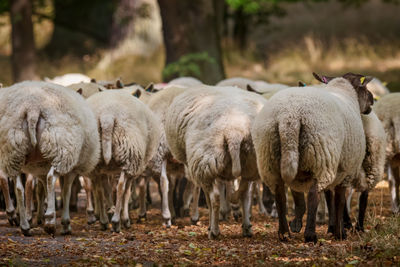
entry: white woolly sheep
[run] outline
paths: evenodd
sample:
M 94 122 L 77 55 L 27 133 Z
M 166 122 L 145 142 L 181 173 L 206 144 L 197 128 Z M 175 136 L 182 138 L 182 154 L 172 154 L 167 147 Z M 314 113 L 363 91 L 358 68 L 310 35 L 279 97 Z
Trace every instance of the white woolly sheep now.
M 4 176 L 14 179 L 17 198 L 17 204 L 20 216 L 20 226 L 24 234 L 28 235 L 30 226 L 27 220 L 24 199 L 24 190 L 21 180 L 21 172 L 30 173 L 38 177 L 40 182 L 47 187 L 47 208 L 45 216 L 45 231 L 54 234 L 56 229 L 56 218 L 54 196 L 54 185 L 58 177 L 64 176 L 64 185 L 62 194 L 64 206 L 62 215 L 63 235 L 71 232 L 69 213 L 69 204 L 71 184 L 78 174 L 84 175 L 92 171 L 97 163 L 100 149 L 96 121 L 92 112 L 87 106 L 82 96 L 64 87 L 50 83 L 42 82 L 23 82 L 0 90 L 0 144 L 0 170 Z
M 290 223 L 295 232 L 301 230 L 301 219 L 304 213 L 304 192 L 308 192 L 308 210 L 305 242 L 316 242 L 317 238 L 315 231 L 315 217 L 318 204 L 319 192 L 328 189 L 334 188 L 337 195 L 336 212 L 335 238 L 345 238 L 342 219 L 343 215 L 345 186 L 358 176 L 365 153 L 365 138 L 360 113 L 370 113 L 373 102 L 372 94 L 368 92 L 365 86 L 370 79 L 350 73 L 338 78 L 314 75 L 321 81 L 328 84 L 317 87 L 306 87 L 285 89 L 275 94 L 257 117 L 252 127 L 252 135 L 257 157 L 257 164 L 261 178 L 275 193 L 279 218 L 279 229 L 278 234 L 281 239 L 286 239 L 285 234 L 290 234 L 286 218 L 286 201 L 284 183 L 291 187 L 296 206 L 302 206 L 302 210 L 296 211 L 296 219 Z
M 400 213 L 399 203 L 400 169 L 400 93 L 391 93 L 380 98 L 374 106 L 374 110 L 376 114 L 381 121 L 385 130 L 387 138 L 386 149 L 387 172 L 389 181 L 389 185 L 391 193 L 392 209 L 393 213 Z
M 195 184 L 200 185 L 205 193 L 209 205 L 210 219 L 209 238 L 216 238 L 219 234 L 219 226 L 218 226 L 220 190 L 224 180 L 233 180 L 241 176 L 240 188 L 235 196 L 241 196 L 243 212 L 243 223 L 242 227 L 244 236 L 251 236 L 250 211 L 251 200 L 250 202 L 251 181 L 258 180 L 255 155 L 250 133 L 251 124 L 256 115 L 267 102 L 264 98 L 233 87 L 220 87 L 201 86 L 188 90 L 176 97 L 168 109 L 165 122 L 165 131 L 168 144 L 174 158 L 186 165 L 189 178 L 193 180 Z
M 167 84 L 172 85 L 181 85 L 187 87 L 191 87 L 200 85 L 204 84 L 201 81 L 193 77 L 178 77 L 180 78 L 176 78 L 168 82 L 170 83 Z
M 156 152 L 161 135 L 160 122 L 148 107 L 130 94 L 123 90 L 108 90 L 99 94 L 95 94 L 88 98 L 87 102 L 94 113 L 99 123 L 99 128 L 102 152 L 102 157 L 94 172 L 89 176 L 95 180 L 93 184 L 97 193 L 100 215 L 100 223 L 105 230 L 108 222 L 104 206 L 104 183 L 106 174 L 120 174 L 117 186 L 117 197 L 114 214 L 112 218 L 113 231 L 119 232 L 121 211 L 123 207 L 122 220 L 124 226 L 129 227 L 128 201 L 130 197 L 132 182 L 132 178 L 138 178 L 141 173 L 145 170 L 147 164 Z
M 390 93 L 389 89 L 385 86 L 385 84 L 381 82 L 378 78 L 374 78 L 368 83 L 367 88 L 373 95 L 375 99 L 376 98 L 378 99 L 383 96 Z
M 77 73 L 71 73 L 60 76 L 57 76 L 52 79 L 50 79 L 46 77 L 45 76 L 44 81 L 49 82 L 60 85 L 65 86 L 72 85 L 70 84 L 85 82 L 83 83 L 88 83 L 91 81 L 90 77 L 87 76 L 83 74 Z
M 77 92 L 82 95 L 85 99 L 96 93 L 102 92 L 108 89 L 98 84 L 94 83 L 85 83 L 81 82 L 83 83 L 78 83 L 72 84 L 68 86 L 67 87 Z

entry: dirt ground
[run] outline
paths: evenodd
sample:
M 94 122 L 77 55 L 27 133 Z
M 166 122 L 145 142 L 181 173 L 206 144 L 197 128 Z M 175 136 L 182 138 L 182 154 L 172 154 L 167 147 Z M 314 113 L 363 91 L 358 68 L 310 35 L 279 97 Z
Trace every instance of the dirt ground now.
M 189 218 L 178 219 L 177 224 L 168 229 L 162 226 L 161 215 L 158 209 L 152 208 L 148 214 L 146 222 L 137 224 L 137 211 L 130 212 L 133 223 L 130 229 L 117 234 L 110 231 L 102 232 L 98 223 L 88 226 L 84 213 L 71 213 L 73 234 L 69 236 L 60 236 L 60 220 L 58 220 L 58 232 L 54 238 L 46 234 L 42 227 L 33 227 L 33 237 L 24 237 L 18 228 L 9 226 L 4 212 L 0 212 L 0 265 L 11 266 L 91 266 L 95 265 L 110 266 L 126 265 L 137 266 L 182 265 L 238 265 L 242 266 L 267 265 L 346 266 L 400 266 L 400 217 L 391 214 L 389 192 L 386 183 L 381 183 L 371 194 L 367 214 L 366 233 L 349 233 L 347 241 L 336 241 L 326 233 L 327 227 L 323 225 L 316 227 L 319 240 L 317 244 L 303 243 L 303 233 L 293 234 L 291 239 L 284 243 L 278 240 L 277 230 L 278 220 L 259 215 L 254 207 L 252 221 L 254 237 L 245 239 L 241 235 L 241 225 L 231 218 L 228 222 L 220 222 L 221 234 L 220 240 L 211 241 L 207 239 L 208 209 L 202 208 L 198 226 L 191 226 Z M 356 206 L 352 209 L 353 220 L 356 213 Z

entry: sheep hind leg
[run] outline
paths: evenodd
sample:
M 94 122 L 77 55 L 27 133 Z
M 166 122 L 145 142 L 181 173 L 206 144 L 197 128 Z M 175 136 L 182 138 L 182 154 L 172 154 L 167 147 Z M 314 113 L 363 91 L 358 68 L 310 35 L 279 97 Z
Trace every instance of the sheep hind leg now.
M 297 233 L 301 232 L 302 224 L 303 216 L 304 216 L 306 209 L 306 205 L 305 201 L 304 194 L 303 192 L 297 192 L 293 190 L 291 190 L 295 205 L 295 218 L 291 221 L 289 225 L 292 232 Z
M 335 209 L 333 197 L 333 192 L 330 190 L 325 190 L 324 192 L 326 203 L 328 210 L 328 219 L 329 217 L 328 224 L 328 228 L 327 233 L 334 233 L 335 221 L 335 213 L 334 211 Z
M 17 205 L 20 217 L 20 227 L 22 232 L 25 236 L 29 236 L 31 235 L 30 230 L 30 226 L 27 219 L 26 213 L 26 209 L 24 199 L 24 188 L 22 184 L 21 177 L 19 174 L 15 179 L 14 181 L 15 185 L 15 190 L 17 201 Z
M 199 220 L 199 204 L 200 192 L 201 188 L 199 186 L 193 185 L 192 190 L 193 200 L 191 208 L 191 221 L 192 225 L 197 225 L 197 223 Z
M 170 192 L 169 183 L 169 179 L 168 181 L 166 166 L 167 168 L 167 160 L 163 160 L 160 179 L 161 197 L 162 195 L 161 202 L 161 207 L 162 215 L 164 222 L 163 224 L 168 228 L 172 227 L 171 226 L 171 219 L 170 204 L 173 204 L 169 202 L 171 201 L 170 196 L 169 190 Z
M 184 189 L 183 196 L 183 207 L 181 207 L 181 209 L 180 213 L 182 217 L 186 217 L 190 216 L 190 204 L 192 200 L 193 196 L 193 190 L 194 184 L 185 178 L 181 178 L 187 180 L 186 185 Z
M 55 171 L 54 167 L 51 167 L 49 173 L 48 173 L 46 178 L 47 186 L 47 207 L 45 215 L 44 214 L 45 220 L 45 225 L 44 227 L 46 232 L 54 236 L 56 231 L 56 220 L 55 199 L 55 184 L 56 180 L 60 177 L 58 173 Z M 65 203 L 63 203 L 63 206 L 65 206 Z
M 4 198 L 5 200 L 7 217 L 10 224 L 12 227 L 14 224 L 19 227 L 19 222 L 17 214 L 10 195 L 8 180 L 7 176 L 1 171 L 0 172 L 0 187 L 3 193 Z
M 278 236 L 281 241 L 287 241 L 289 237 L 290 239 L 290 234 L 288 225 L 286 217 L 286 209 L 287 211 L 286 200 L 285 187 L 283 182 L 281 179 L 276 186 L 275 193 L 275 198 L 279 222 Z
M 146 214 L 147 210 L 146 203 L 147 185 L 148 185 L 147 180 L 147 178 L 141 177 L 143 178 L 139 178 L 139 184 L 138 182 L 139 190 L 139 213 L 137 223 L 140 223 L 145 221 L 146 219 Z
M 346 188 L 341 186 L 336 186 L 335 189 L 335 229 L 334 234 L 335 238 L 339 240 L 343 240 L 346 239 L 346 234 L 344 226 L 343 217 L 344 209 L 346 200 L 345 197 Z
M 70 206 L 71 192 L 72 186 L 74 181 L 77 176 L 75 173 L 71 173 L 64 176 L 64 182 L 62 190 L 63 207 L 61 220 L 62 228 L 61 234 L 64 235 L 68 235 L 72 232 L 70 224 L 70 212 L 69 214 Z
M 226 183 L 219 183 L 220 199 L 221 207 L 219 216 L 221 221 L 227 221 L 229 218 L 230 213 L 231 209 L 230 204 L 230 189 L 229 182 L 224 182 Z
M 399 187 L 400 183 L 399 168 L 397 167 L 389 166 L 388 169 L 388 174 L 389 186 L 391 194 L 392 211 L 395 215 L 396 214 L 400 212 L 399 203 Z
M 25 184 L 25 197 L 26 203 L 27 219 L 30 224 L 32 224 L 32 213 L 34 208 L 33 199 L 33 194 L 35 183 L 34 178 L 32 174 L 28 174 L 27 177 Z
M 317 236 L 315 231 L 316 227 L 316 215 L 318 207 L 319 199 L 319 193 L 317 189 L 317 184 L 314 184 L 310 189 L 307 198 L 307 220 L 306 227 L 304 235 L 305 238 L 305 242 L 312 242 L 316 243 L 317 241 Z
M 220 202 L 220 198 L 219 185 L 220 181 L 215 180 L 211 188 L 205 187 L 203 189 L 205 193 L 207 200 L 209 208 L 210 225 L 208 235 L 209 239 L 213 240 L 218 238 L 219 234 L 220 234 L 219 225 L 219 216 Z
M 239 191 L 241 192 L 240 199 L 241 197 L 242 211 L 243 214 L 242 219 L 242 235 L 245 237 L 251 237 L 253 236 L 252 227 L 250 220 L 251 215 L 252 197 L 252 182 L 244 181 L 246 180 L 242 179 L 240 185 Z
M 343 224 L 345 229 L 352 229 L 353 225 L 352 227 L 351 219 L 349 213 L 349 211 L 347 207 L 347 203 L 344 207 L 343 212 Z
M 107 214 L 105 204 L 106 206 L 106 202 L 104 190 L 104 184 L 103 182 L 108 180 L 107 176 L 103 175 L 99 175 L 93 183 L 93 189 L 95 193 L 96 197 L 95 198 L 97 208 L 99 212 L 99 219 L 101 230 L 104 231 L 108 229 L 108 223 L 109 219 Z
M 91 181 L 88 177 L 80 176 L 82 177 L 79 177 L 81 184 L 81 185 L 84 189 L 86 194 L 86 205 L 87 223 L 90 225 L 96 222 L 97 219 L 96 219 L 94 207 L 93 202 L 92 193 L 96 194 L 95 193 L 93 190 L 93 185 Z
M 126 183 L 127 179 L 125 177 L 125 173 L 123 172 L 122 171 L 118 181 L 117 188 L 117 193 L 115 209 L 111 222 L 112 222 L 112 227 L 113 231 L 119 233 L 121 228 L 121 223 L 120 218 L 122 207 L 123 202 L 123 198 L 126 188 Z
M 358 231 L 364 232 L 364 224 L 365 214 L 368 202 L 368 196 L 369 192 L 366 190 L 360 194 L 359 203 L 359 209 L 358 220 L 356 224 L 355 229 Z
M 121 220 L 122 224 L 125 229 L 129 229 L 131 225 L 131 223 L 129 213 L 129 201 L 131 197 L 132 188 L 133 178 L 131 177 L 130 176 L 126 184 L 126 189 L 123 198 L 123 205 L 122 216 Z

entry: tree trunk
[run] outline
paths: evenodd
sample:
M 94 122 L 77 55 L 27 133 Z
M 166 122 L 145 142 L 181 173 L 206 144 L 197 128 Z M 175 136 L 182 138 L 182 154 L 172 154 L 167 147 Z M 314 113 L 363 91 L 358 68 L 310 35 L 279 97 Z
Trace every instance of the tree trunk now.
M 32 18 L 32 4 L 31 0 L 12 0 L 10 3 L 10 20 L 12 27 L 11 39 L 12 41 L 12 56 L 11 58 L 12 62 L 13 78 L 14 82 L 17 82 L 25 80 L 33 80 L 37 79 L 35 71 L 36 67 L 35 60 L 35 49 Z
M 195 62 L 186 62 L 193 65 L 193 63 L 198 65 L 200 71 L 189 74 L 196 77 L 205 83 L 210 84 L 214 84 L 223 79 L 225 75 L 222 60 L 219 30 L 217 20 L 216 7 L 219 1 L 224 0 L 158 0 L 163 26 L 163 34 L 166 53 L 166 70 L 169 64 L 177 62 L 184 56 L 194 55 L 206 52 L 209 58 L 213 59 L 212 61 L 208 60 L 198 60 Z M 170 80 L 180 75 L 179 70 L 163 76 L 166 81 Z M 180 66 L 184 68 L 188 66 Z

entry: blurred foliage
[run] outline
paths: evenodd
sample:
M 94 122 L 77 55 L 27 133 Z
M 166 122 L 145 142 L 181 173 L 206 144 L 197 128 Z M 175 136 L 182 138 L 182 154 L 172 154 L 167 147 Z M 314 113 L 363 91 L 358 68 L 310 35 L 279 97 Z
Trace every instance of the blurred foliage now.
M 176 77 L 188 76 L 199 77 L 203 75 L 201 71 L 200 64 L 206 63 L 217 64 L 213 57 L 209 56 L 207 52 L 203 52 L 199 53 L 195 53 L 187 54 L 179 58 L 179 60 L 170 64 L 166 65 L 163 71 L 162 75 L 164 80 L 168 80 L 172 77 L 178 76 Z

